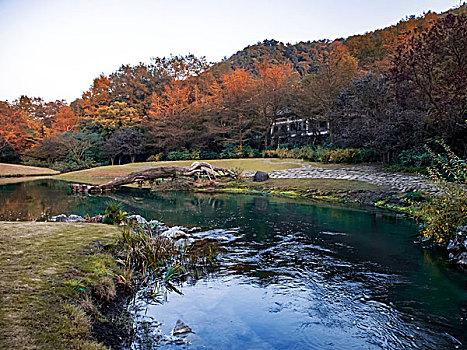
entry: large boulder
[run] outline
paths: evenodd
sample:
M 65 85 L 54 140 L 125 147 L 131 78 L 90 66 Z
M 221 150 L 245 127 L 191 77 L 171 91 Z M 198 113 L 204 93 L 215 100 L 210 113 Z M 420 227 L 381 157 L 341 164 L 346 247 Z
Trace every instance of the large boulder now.
M 256 182 L 263 182 L 268 180 L 269 178 L 269 177 L 268 173 L 259 171 L 257 171 L 254 175 L 253 181 Z

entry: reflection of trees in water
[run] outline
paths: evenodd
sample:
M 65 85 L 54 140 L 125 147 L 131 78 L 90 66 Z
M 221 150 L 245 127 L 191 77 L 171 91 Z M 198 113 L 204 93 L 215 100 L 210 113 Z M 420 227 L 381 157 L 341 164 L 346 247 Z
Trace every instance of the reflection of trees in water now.
M 40 182 L 26 182 L 0 186 L 0 219 L 5 220 L 31 220 L 39 217 L 44 213 L 48 213 L 55 215 L 66 211 L 70 205 L 67 190 L 61 182 L 50 180 L 44 180 Z

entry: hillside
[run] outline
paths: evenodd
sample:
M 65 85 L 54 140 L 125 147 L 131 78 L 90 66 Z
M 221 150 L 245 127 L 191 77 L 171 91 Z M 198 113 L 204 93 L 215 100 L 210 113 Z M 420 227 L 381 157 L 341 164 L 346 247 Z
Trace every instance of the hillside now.
M 378 29 L 361 35 L 354 35 L 345 39 L 341 38 L 330 40 L 299 42 L 295 44 L 285 43 L 274 40 L 265 40 L 254 45 L 248 46 L 234 54 L 229 58 L 214 65 L 212 71 L 218 73 L 222 73 L 234 68 L 243 68 L 249 71 L 256 72 L 255 63 L 259 61 L 265 60 L 273 64 L 282 63 L 290 64 L 301 76 L 308 74 L 317 69 L 314 64 L 316 55 L 322 50 L 326 50 L 329 45 L 335 42 L 340 42 L 347 46 L 352 56 L 358 59 L 361 69 L 378 69 L 385 68 L 397 46 L 411 33 L 420 31 L 429 27 L 439 18 L 450 13 L 458 14 L 467 13 L 467 8 L 465 4 L 459 7 L 440 14 L 429 12 L 420 16 L 410 16 L 396 24 L 382 29 Z

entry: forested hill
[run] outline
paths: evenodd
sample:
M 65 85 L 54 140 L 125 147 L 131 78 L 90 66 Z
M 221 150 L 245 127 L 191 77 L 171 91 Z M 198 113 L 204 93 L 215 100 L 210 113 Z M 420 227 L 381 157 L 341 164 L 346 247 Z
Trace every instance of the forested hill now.
M 314 64 L 316 56 L 324 50 L 329 50 L 330 44 L 339 42 L 348 47 L 352 56 L 358 59 L 359 67 L 366 70 L 383 70 L 389 65 L 392 55 L 400 43 L 411 33 L 415 31 L 422 31 L 430 27 L 437 19 L 450 13 L 457 14 L 467 14 L 467 9 L 465 5 L 440 14 L 429 12 L 421 16 L 410 16 L 394 25 L 359 35 L 354 35 L 347 38 L 338 38 L 333 41 L 327 40 L 300 42 L 295 44 L 285 43 L 274 40 L 265 40 L 254 45 L 248 46 L 230 57 L 215 65 L 212 70 L 220 75 L 232 69 L 243 68 L 249 71 L 256 72 L 256 63 L 265 60 L 273 64 L 290 64 L 302 77 L 316 70 Z

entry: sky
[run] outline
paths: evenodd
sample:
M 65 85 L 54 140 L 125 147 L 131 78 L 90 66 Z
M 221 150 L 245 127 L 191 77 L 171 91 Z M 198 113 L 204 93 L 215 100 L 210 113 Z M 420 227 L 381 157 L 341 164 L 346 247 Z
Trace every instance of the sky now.
M 102 73 L 108 75 L 124 64 L 149 63 L 152 57 L 193 53 L 198 56 L 206 56 L 208 61 L 214 62 L 230 56 L 245 47 L 269 38 L 292 44 L 302 41 L 339 38 L 362 33 L 394 24 L 409 15 L 419 15 L 429 10 L 440 12 L 459 5 L 459 0 L 248 0 L 227 1 L 221 0 L 173 0 L 169 1 L 153 0 L 0 0 L 0 100 L 12 101 L 22 95 L 43 97 L 46 101 L 65 98 L 70 103 L 90 87 L 93 79 Z

